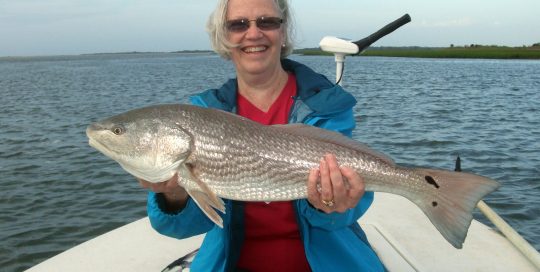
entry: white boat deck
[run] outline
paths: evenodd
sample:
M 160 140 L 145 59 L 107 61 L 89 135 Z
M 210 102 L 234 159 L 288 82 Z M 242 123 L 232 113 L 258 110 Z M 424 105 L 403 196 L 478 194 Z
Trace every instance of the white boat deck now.
M 473 219 L 466 239 L 462 249 L 456 249 L 446 241 L 425 216 L 414 204 L 402 197 L 390 194 L 376 193 L 376 201 L 365 216 L 359 221 L 367 234 L 370 242 L 389 271 L 538 271 L 507 239 L 496 231 Z
M 406 199 L 390 194 L 376 193 L 376 200 L 367 214 L 363 216 L 360 222 L 367 235 L 370 242 L 389 271 L 491 271 L 538 271 L 513 245 L 497 232 L 476 221 L 471 224 L 463 249 L 455 249 L 445 240 L 419 209 Z M 159 271 L 175 260 L 199 247 L 204 235 L 182 240 L 173 239 L 160 235 L 151 228 L 148 218 L 144 218 L 107 233 L 74 247 L 27 270 L 28 272 L 91 271 Z

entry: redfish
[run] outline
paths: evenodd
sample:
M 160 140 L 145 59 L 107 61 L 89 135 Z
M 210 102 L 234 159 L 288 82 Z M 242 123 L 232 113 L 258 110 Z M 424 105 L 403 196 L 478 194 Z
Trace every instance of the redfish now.
M 366 190 L 393 193 L 407 198 L 420 208 L 444 237 L 456 248 L 461 248 L 472 220 L 472 212 L 478 202 L 486 195 L 498 188 L 499 184 L 488 178 L 472 174 L 424 168 L 408 168 L 397 165 L 388 157 L 338 133 L 302 124 L 264 126 L 242 117 L 223 111 L 188 105 L 158 105 L 132 110 L 92 124 L 86 130 L 90 145 L 117 162 L 129 173 L 139 178 L 156 183 L 168 180 L 178 173 L 179 183 L 207 216 L 218 225 L 222 227 L 222 219 L 216 210 L 226 212 L 222 198 L 243 201 L 282 201 L 307 198 L 307 181 L 310 169 L 318 167 L 321 158 L 330 152 L 335 155 L 340 165 L 354 168 L 364 179 Z

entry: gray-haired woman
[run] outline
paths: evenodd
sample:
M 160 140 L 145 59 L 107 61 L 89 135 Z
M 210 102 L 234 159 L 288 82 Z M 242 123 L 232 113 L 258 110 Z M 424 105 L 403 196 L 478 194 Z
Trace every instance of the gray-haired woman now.
M 181 239 L 206 232 L 205 240 L 191 267 L 191 271 L 383 271 L 383 266 L 369 245 L 365 235 L 357 222 L 373 201 L 373 193 L 364 191 L 363 179 L 350 168 L 340 167 L 335 156 L 329 154 L 321 159 L 319 168 L 307 173 L 308 198 L 294 201 L 265 203 L 225 200 L 227 213 L 223 215 L 223 229 L 208 219 L 176 181 L 177 177 L 159 184 L 153 184 L 140 180 L 141 186 L 150 189 L 148 201 L 148 214 L 153 227 L 162 234 Z M 355 125 L 352 108 L 357 101 L 339 86 L 332 84 L 329 80 L 302 64 L 286 59 L 293 49 L 293 21 L 288 2 L 284 0 L 220 0 L 215 10 L 209 18 L 207 26 L 213 48 L 220 56 L 233 62 L 237 77 L 228 81 L 218 89 L 211 89 L 190 98 L 193 104 L 230 111 L 266 125 L 293 123 L 302 123 L 340 132 L 350 137 Z

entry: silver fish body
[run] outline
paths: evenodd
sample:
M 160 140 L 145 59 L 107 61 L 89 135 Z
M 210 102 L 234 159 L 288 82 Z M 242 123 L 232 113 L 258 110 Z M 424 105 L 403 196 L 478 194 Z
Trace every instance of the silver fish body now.
M 318 167 L 321 158 L 328 153 L 335 154 L 339 164 L 353 168 L 364 178 L 366 190 L 388 192 L 404 196 L 419 206 L 445 238 L 457 248 L 461 247 L 472 219 L 472 211 L 480 199 L 498 187 L 498 182 L 477 175 L 432 169 L 406 168 L 395 165 L 391 159 L 353 140 L 331 131 L 300 124 L 265 126 L 230 113 L 188 105 L 159 105 L 129 111 L 90 125 L 87 130 L 90 145 L 118 162 L 127 171 L 137 177 L 153 182 L 160 182 L 170 179 L 175 173 L 179 173 L 179 182 L 210 219 L 220 226 L 222 219 L 213 208 L 225 212 L 221 198 L 244 201 L 279 201 L 307 198 L 306 182 L 310 169 Z

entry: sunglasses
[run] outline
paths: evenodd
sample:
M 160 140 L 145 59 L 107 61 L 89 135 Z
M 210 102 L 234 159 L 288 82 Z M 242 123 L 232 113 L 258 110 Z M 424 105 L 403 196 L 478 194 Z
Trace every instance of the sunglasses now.
M 282 22 L 283 24 L 283 19 L 276 17 L 260 17 L 253 20 L 250 20 L 246 18 L 240 19 L 228 20 L 226 23 L 226 27 L 229 32 L 233 32 L 238 33 L 244 32 L 248 30 L 250 26 L 250 22 L 254 21 L 259 29 L 264 31 L 275 30 L 281 27 Z

